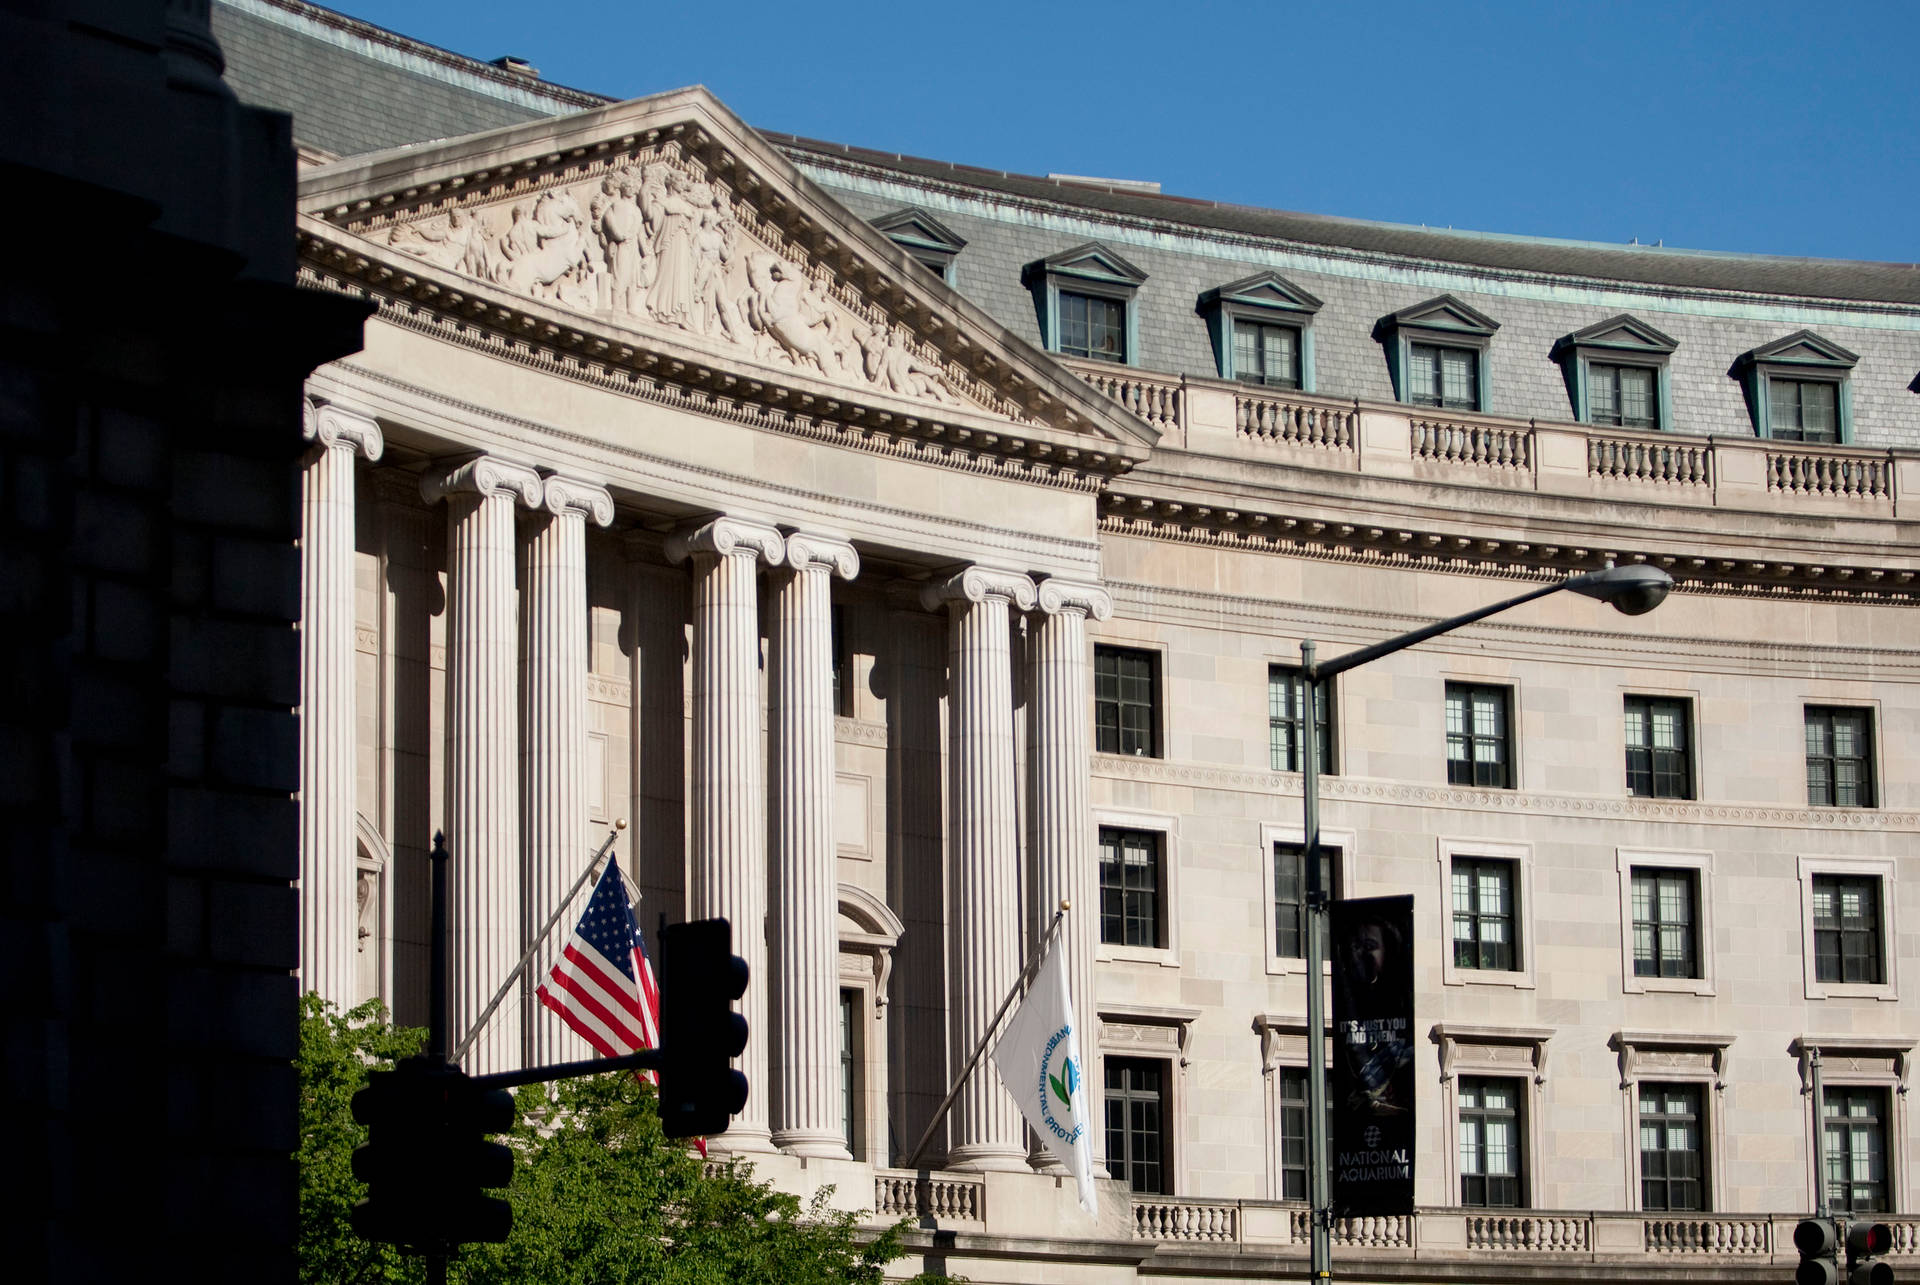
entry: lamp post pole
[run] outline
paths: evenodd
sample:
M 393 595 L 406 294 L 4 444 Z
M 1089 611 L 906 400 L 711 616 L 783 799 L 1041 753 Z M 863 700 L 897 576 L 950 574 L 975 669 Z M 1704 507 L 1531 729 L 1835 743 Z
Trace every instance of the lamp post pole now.
M 1304 942 L 1308 1033 L 1307 1119 L 1310 1219 L 1310 1269 L 1315 1281 L 1331 1279 L 1331 1234 L 1333 1217 L 1327 1111 L 1326 1017 L 1324 987 L 1328 910 L 1334 890 L 1323 886 L 1321 878 L 1319 816 L 1318 686 L 1322 681 L 1511 608 L 1565 590 L 1604 601 L 1626 615 L 1643 615 L 1663 602 L 1674 582 L 1665 571 L 1641 565 L 1618 568 L 1610 565 L 1600 570 L 1570 577 L 1473 611 L 1451 617 L 1348 653 L 1323 664 L 1317 661 L 1314 641 L 1300 643 L 1302 694 L 1301 754 L 1306 906 Z

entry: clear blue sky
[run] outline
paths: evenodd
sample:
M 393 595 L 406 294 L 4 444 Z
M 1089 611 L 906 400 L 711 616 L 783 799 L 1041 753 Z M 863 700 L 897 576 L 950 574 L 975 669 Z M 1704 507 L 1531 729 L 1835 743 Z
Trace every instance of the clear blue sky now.
M 525 56 L 552 82 L 629 97 L 701 82 L 758 127 L 1012 171 L 1159 180 L 1169 193 L 1294 210 L 1481 230 L 1722 250 L 1912 262 L 1920 259 L 1920 0 L 1681 3 L 1409 3 L 1369 0 L 1348 4 L 1175 2 L 910 4 L 605 0 L 336 0 L 350 14 L 474 57 Z

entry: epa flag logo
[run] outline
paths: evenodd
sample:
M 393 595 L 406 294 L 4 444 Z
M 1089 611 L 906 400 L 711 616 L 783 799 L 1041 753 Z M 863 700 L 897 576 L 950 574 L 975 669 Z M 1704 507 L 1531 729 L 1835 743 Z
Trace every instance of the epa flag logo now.
M 1043 1084 L 1040 1091 L 1043 1124 L 1055 1137 L 1070 1145 L 1078 1143 L 1086 1126 L 1075 1118 L 1072 1099 L 1080 1085 L 1080 1071 L 1075 1059 L 1070 1055 L 1072 1027 L 1063 1025 L 1047 1040 L 1041 1061 L 1040 1073 Z M 1065 1125 L 1056 1116 L 1056 1110 L 1066 1119 Z M 1057 1074 L 1052 1070 L 1057 1059 L 1060 1068 Z

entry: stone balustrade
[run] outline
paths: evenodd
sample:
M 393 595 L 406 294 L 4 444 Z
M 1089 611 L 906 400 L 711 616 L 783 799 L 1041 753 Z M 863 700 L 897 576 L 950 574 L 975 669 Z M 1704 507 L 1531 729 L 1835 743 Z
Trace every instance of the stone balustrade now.
M 927 1174 L 903 1170 L 876 1170 L 874 1181 L 874 1212 L 877 1217 L 889 1221 L 900 1218 L 932 1218 L 945 1225 L 957 1222 L 984 1223 L 984 1181 L 977 1176 L 947 1173 Z
M 1655 432 L 1420 408 L 1134 370 L 1105 363 L 1068 361 L 1066 366 L 1162 432 L 1166 445 L 1256 462 L 1615 501 L 1629 499 L 1712 507 L 1883 518 L 1912 516 L 1920 495 L 1920 452 L 1768 441 L 1735 431 L 1725 436 Z

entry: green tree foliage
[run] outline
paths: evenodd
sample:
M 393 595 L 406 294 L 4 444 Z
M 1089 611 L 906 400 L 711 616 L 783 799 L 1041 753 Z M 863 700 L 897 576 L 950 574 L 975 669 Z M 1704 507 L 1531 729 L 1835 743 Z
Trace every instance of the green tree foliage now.
M 828 1209 L 823 1194 L 809 1205 L 752 1180 L 749 1166 L 734 1164 L 709 1177 L 700 1158 L 662 1136 L 650 1089 L 625 1075 L 610 1074 L 521 1090 L 514 1134 L 513 1234 L 505 1244 L 469 1247 L 450 1265 L 449 1279 L 475 1285 L 846 1285 L 880 1285 L 884 1265 L 903 1254 L 902 1224 L 876 1235 L 859 1230 L 852 1215 Z M 299 1070 L 302 1096 L 300 1265 L 303 1285 L 410 1285 L 423 1279 L 422 1261 L 358 1239 L 348 1222 L 351 1207 L 365 1192 L 351 1177 L 351 1154 L 366 1134 L 351 1118 L 350 1101 L 375 1062 L 416 1053 L 424 1033 L 390 1026 L 376 1003 L 340 1015 L 311 994 L 304 1001 Z M 918 1277 L 926 1285 L 945 1278 Z

